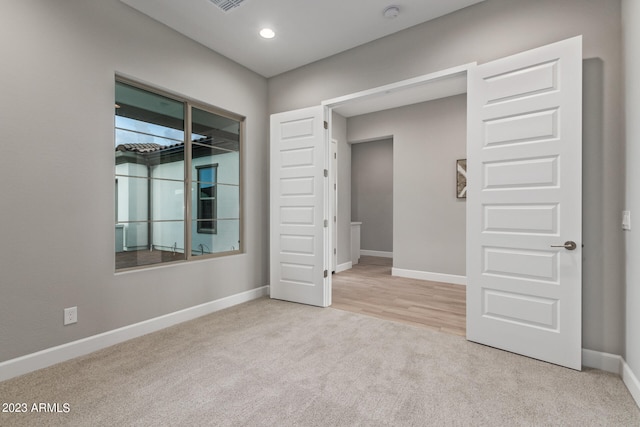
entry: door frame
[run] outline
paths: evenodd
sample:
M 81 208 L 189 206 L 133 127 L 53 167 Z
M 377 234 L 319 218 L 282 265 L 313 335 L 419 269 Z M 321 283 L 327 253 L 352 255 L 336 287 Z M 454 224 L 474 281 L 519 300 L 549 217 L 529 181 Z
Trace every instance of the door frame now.
M 462 65 L 408 79 L 369 89 L 322 101 L 321 105 L 326 108 L 329 125 L 329 135 L 328 139 L 330 144 L 335 140 L 332 134 L 333 127 L 332 122 L 332 112 L 348 117 L 401 107 L 455 95 L 467 92 L 468 71 L 477 66 L 476 61 Z M 330 236 L 336 236 L 337 222 L 330 221 Z M 337 253 L 335 257 L 337 269 L 337 259 L 340 254 L 338 242 L 336 241 L 331 244 L 336 247 Z M 335 195 L 337 201 L 339 198 L 339 187 Z M 336 215 L 339 216 L 336 203 Z
M 336 139 L 329 137 L 330 143 L 329 174 L 330 178 L 329 183 L 329 190 L 330 198 L 329 202 L 330 210 L 330 221 L 329 233 L 331 237 L 330 254 L 331 259 L 330 268 L 332 273 L 335 273 L 337 268 L 337 226 L 338 204 L 337 178 L 338 166 L 337 152 L 338 142 Z M 326 113 L 329 115 L 330 111 Z
M 330 113 L 334 111 L 346 117 L 364 114 L 413 104 L 446 97 L 467 92 L 467 71 L 477 66 L 477 62 L 473 62 L 462 65 L 404 80 L 322 101 L 321 105 L 328 108 Z

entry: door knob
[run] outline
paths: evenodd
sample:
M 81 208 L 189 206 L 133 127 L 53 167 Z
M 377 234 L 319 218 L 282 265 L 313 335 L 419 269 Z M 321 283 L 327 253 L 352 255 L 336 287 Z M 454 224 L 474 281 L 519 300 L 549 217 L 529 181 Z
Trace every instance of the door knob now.
M 562 245 L 551 245 L 551 247 L 560 247 L 564 248 L 568 250 L 575 250 L 577 246 L 575 242 L 571 241 L 567 241 Z

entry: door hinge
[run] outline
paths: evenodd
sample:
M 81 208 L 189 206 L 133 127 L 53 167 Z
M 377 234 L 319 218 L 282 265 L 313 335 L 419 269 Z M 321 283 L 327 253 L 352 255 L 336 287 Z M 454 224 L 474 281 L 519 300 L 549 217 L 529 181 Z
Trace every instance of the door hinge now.
M 323 274 L 325 279 L 326 278 L 328 277 L 328 270 L 324 270 Z
M 324 222 L 324 226 L 325 228 L 328 227 L 328 220 L 325 219 Z
M 334 159 L 337 159 L 337 153 L 334 153 Z
M 337 218 L 335 215 L 333 218 L 334 223 L 337 222 Z
M 334 248 L 333 253 L 335 256 L 337 254 L 337 250 L 338 249 Z
M 326 121 L 324 121 L 324 129 L 328 129 L 328 122 Z
M 324 169 L 324 177 L 328 177 L 328 170 L 326 169 Z

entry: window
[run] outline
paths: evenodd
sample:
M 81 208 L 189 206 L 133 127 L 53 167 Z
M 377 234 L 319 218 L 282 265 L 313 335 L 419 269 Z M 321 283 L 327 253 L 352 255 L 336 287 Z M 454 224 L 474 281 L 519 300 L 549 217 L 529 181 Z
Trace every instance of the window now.
M 240 154 L 243 121 L 240 117 L 125 80 L 117 80 L 115 88 L 115 192 L 116 226 L 115 230 L 116 270 L 232 253 L 241 252 Z
M 196 167 L 197 171 L 198 190 L 197 193 L 198 197 L 197 228 L 198 233 L 215 233 L 215 221 L 217 216 L 216 199 L 216 189 L 217 163 L 216 165 L 200 166 Z

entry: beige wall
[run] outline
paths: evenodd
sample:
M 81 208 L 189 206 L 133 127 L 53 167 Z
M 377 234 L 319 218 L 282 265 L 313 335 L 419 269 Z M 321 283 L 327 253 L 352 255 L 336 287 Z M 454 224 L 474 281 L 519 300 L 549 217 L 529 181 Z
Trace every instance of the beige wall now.
M 3 153 L 0 157 L 0 243 L 0 362 L 268 284 L 268 222 L 267 149 L 268 145 L 267 80 L 237 65 L 126 6 L 118 0 L 27 0 L 0 2 L 0 50 L 2 54 L 0 120 Z M 223 258 L 114 274 L 114 77 L 117 72 L 142 81 L 246 116 L 246 149 L 244 154 L 245 254 Z M 62 323 L 64 307 L 78 306 L 78 324 L 64 327 Z
M 585 140 L 589 145 L 585 150 L 584 223 L 583 348 L 622 355 L 624 348 L 624 242 L 619 220 L 624 200 L 624 149 L 622 79 L 621 8 L 619 0 L 488 0 L 479 4 L 295 70 L 269 79 L 269 112 L 279 112 L 318 104 L 323 100 L 476 61 L 481 63 L 578 35 L 583 35 L 583 57 L 591 61 L 585 61 Z

